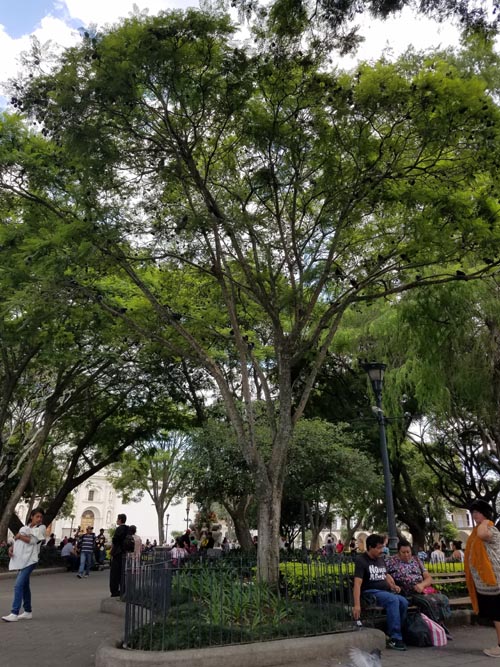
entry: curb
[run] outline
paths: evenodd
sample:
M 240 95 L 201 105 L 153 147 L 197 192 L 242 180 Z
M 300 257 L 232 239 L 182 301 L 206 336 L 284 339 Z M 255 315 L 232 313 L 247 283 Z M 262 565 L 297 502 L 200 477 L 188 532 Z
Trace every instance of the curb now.
M 353 647 L 368 651 L 385 648 L 385 634 L 379 630 L 369 629 L 312 637 L 277 640 L 251 644 L 225 646 L 202 649 L 189 649 L 164 652 L 154 651 L 140 651 L 120 649 L 108 644 L 102 644 L 97 651 L 95 665 L 101 667 L 190 667 L 194 664 L 201 664 L 205 667 L 245 667 L 277 667 L 281 665 L 300 664 L 310 664 L 313 660 L 321 659 L 331 661 L 332 658 L 347 658 L 348 650 Z
M 118 598 L 106 598 L 101 600 L 100 609 L 101 613 L 105 613 L 120 617 L 125 618 L 126 612 L 126 607 L 125 603 Z

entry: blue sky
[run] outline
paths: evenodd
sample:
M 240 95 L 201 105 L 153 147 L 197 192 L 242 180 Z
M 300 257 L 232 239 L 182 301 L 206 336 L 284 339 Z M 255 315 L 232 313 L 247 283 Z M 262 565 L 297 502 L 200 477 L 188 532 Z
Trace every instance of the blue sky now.
M 41 21 L 45 16 L 50 15 L 63 19 L 68 18 L 63 6 L 60 2 L 56 3 L 50 0 L 8 0 L 0 0 L 0 22 L 5 28 L 7 33 L 13 38 L 18 38 L 31 33 L 39 26 Z

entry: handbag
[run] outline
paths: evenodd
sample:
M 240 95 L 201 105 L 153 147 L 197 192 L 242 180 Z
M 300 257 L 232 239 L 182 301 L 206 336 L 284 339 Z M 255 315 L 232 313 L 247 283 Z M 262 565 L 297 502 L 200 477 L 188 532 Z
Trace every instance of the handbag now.
M 432 643 L 433 646 L 440 647 L 447 645 L 447 639 L 445 630 L 437 623 L 422 613 L 421 615 L 427 626 L 429 630 Z

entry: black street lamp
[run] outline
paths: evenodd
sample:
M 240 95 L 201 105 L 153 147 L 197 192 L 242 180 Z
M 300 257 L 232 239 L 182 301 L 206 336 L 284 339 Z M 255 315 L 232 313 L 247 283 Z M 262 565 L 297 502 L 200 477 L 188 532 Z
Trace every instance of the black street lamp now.
M 385 427 L 385 419 L 382 407 L 382 395 L 384 372 L 386 368 L 386 364 L 377 362 L 367 362 L 362 365 L 369 377 L 376 400 L 376 414 L 379 427 L 381 455 L 383 469 L 389 541 L 388 546 L 392 554 L 397 551 L 397 545 L 398 541 L 394 507 L 392 484 L 389 460 Z
M 189 518 L 190 506 L 190 502 L 188 499 L 186 507 L 186 532 L 189 528 Z

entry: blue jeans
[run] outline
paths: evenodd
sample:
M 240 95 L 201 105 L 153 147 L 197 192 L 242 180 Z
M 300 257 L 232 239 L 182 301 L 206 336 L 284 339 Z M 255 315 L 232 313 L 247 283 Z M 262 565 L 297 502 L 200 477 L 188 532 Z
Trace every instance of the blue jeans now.
M 14 598 L 11 611 L 14 614 L 18 615 L 22 605 L 25 612 L 32 612 L 31 600 L 30 579 L 31 572 L 35 569 L 37 563 L 34 563 L 24 568 L 19 571 L 15 582 L 14 593 Z
M 89 575 L 93 560 L 93 552 L 86 552 L 82 551 L 80 555 L 80 565 L 79 569 L 78 574 L 82 575 L 85 569 L 85 575 Z
M 375 589 L 362 590 L 362 594 L 369 594 L 374 596 L 378 605 L 384 608 L 386 612 L 387 626 L 387 633 L 390 638 L 402 640 L 402 628 L 406 622 L 407 611 L 409 604 L 408 600 L 404 597 L 388 591 L 383 591 Z

